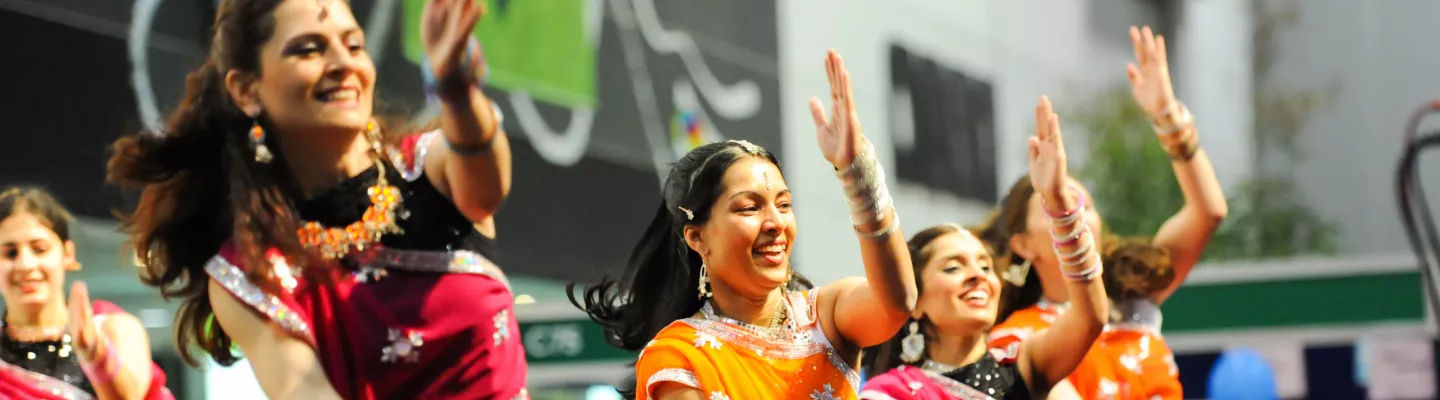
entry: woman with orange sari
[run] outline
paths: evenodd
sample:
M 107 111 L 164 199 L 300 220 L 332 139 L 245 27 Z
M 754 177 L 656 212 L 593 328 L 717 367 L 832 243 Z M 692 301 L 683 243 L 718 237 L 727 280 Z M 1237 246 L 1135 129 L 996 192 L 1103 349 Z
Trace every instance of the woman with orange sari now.
M 1138 63 L 1127 65 L 1127 72 L 1136 101 L 1151 118 L 1156 136 L 1172 158 L 1172 165 L 1185 200 L 1185 206 L 1158 229 L 1150 244 L 1166 252 L 1174 276 L 1165 286 L 1146 289 L 1146 296 L 1126 298 L 1112 307 L 1127 318 L 1141 318 L 1158 333 L 1160 304 L 1174 292 L 1197 263 L 1227 211 L 1226 200 L 1209 159 L 1199 145 L 1194 119 L 1186 107 L 1175 98 L 1170 80 L 1164 38 L 1153 34 L 1149 27 L 1139 29 L 1132 27 L 1130 32 Z M 1065 310 L 1069 299 L 1057 260 L 1043 248 L 1050 240 L 1035 189 L 1026 179 L 1020 179 L 1009 191 L 995 220 L 983 236 L 1012 266 L 1001 274 L 1007 282 L 1000 318 L 1004 321 L 993 328 L 990 338 L 993 348 L 1009 349 L 1051 326 Z M 1135 351 L 1124 356 L 1089 355 L 1076 371 L 1082 371 L 1096 363 L 1118 363 L 1134 372 L 1140 358 L 1166 362 L 1163 354 L 1147 343 L 1145 352 L 1136 341 Z M 1126 391 L 1126 382 L 1100 380 L 1074 381 L 1070 382 L 1085 398 L 1110 398 Z M 1092 232 L 1101 232 L 1099 212 L 1091 205 L 1086 216 Z M 1164 378 L 1178 383 L 1178 376 L 1173 368 L 1165 368 Z M 1180 399 L 1177 391 L 1159 397 L 1165 399 Z M 1133 395 L 1122 398 L 1151 399 L 1132 390 Z M 1110 340 L 1108 331 L 1098 341 Z
M 838 54 L 831 50 L 826 62 L 834 104 L 830 120 L 818 99 L 810 101 L 822 153 L 834 168 L 846 191 L 867 277 L 846 279 L 816 288 L 791 269 L 790 252 L 797 232 L 790 194 L 774 156 L 762 147 L 735 140 L 696 147 L 674 165 L 663 188 L 660 208 L 632 255 L 621 281 L 606 280 L 585 290 L 583 299 L 571 299 L 604 327 L 607 338 L 618 347 L 639 352 L 634 382 L 621 385 L 624 396 L 639 399 L 855 399 L 859 382 L 857 363 L 860 349 L 883 342 L 899 331 L 916 299 L 911 263 L 899 222 L 872 147 L 861 133 L 847 73 Z

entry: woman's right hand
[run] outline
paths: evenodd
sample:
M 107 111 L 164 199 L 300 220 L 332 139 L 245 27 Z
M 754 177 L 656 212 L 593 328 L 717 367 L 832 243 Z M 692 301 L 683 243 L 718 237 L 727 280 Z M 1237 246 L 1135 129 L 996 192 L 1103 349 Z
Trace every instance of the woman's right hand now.
M 1067 189 L 1069 177 L 1067 166 L 1067 160 L 1057 115 L 1053 111 L 1052 105 L 1047 96 L 1042 96 L 1036 109 L 1035 120 L 1036 134 L 1030 138 L 1028 143 L 1029 163 L 1029 173 L 1032 185 L 1044 202 L 1044 207 L 1051 212 L 1062 212 L 1076 207 L 1077 200 Z

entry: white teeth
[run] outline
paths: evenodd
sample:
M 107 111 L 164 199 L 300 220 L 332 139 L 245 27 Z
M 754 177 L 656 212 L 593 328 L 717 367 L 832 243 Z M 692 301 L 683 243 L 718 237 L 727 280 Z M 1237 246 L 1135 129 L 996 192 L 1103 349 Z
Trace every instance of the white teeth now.
M 328 100 L 350 100 L 354 99 L 358 97 L 358 91 L 351 89 L 340 90 L 331 92 L 326 95 L 322 96 L 323 99 Z
M 767 253 L 774 253 L 783 252 L 786 246 L 777 244 L 775 245 L 769 245 L 757 248 L 756 252 Z
M 966 294 L 964 297 L 965 300 L 989 300 L 989 294 L 983 291 L 977 291 L 972 291 Z

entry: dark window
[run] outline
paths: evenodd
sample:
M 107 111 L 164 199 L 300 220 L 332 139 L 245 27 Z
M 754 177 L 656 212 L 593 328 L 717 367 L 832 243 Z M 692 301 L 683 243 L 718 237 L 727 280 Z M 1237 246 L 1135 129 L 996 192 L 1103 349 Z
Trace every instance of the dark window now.
M 891 109 L 897 153 L 896 172 L 900 180 L 923 185 L 931 189 L 953 194 L 963 198 L 992 203 L 997 201 L 996 153 L 994 119 L 994 91 L 990 83 L 973 77 L 897 46 L 891 46 L 892 101 L 902 105 Z

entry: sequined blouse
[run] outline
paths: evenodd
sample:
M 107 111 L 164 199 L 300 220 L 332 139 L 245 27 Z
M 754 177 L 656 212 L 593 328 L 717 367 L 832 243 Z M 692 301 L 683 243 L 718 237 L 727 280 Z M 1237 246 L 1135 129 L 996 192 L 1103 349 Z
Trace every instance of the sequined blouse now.
M 271 252 L 273 290 L 265 290 L 246 278 L 244 258 L 233 244 L 228 244 L 206 265 L 207 274 L 230 293 L 315 349 L 328 379 L 343 399 L 435 398 L 526 399 L 526 362 L 513 311 L 514 299 L 505 276 L 493 261 L 494 241 L 475 230 L 472 223 L 423 176 L 425 144 L 439 137 L 439 131 L 409 138 L 394 150 L 385 168 L 389 182 L 401 191 L 403 198 L 397 223 L 404 233 L 382 236 L 381 246 L 349 254 L 336 267 L 320 270 L 329 283 L 311 282 L 303 272 L 292 271 L 278 252 Z M 370 202 L 364 191 L 378 178 L 377 168 L 371 168 L 299 206 L 301 217 L 330 226 L 343 226 L 360 219 Z
M 976 400 L 1028 399 L 1032 397 L 1016 363 L 1017 353 L 992 350 L 978 361 L 958 368 L 928 361 L 920 366 L 901 366 L 869 379 L 859 396 L 862 400 L 899 400 L 904 399 L 927 400 L 949 400 L 953 399 Z
M 678 320 L 660 331 L 641 352 L 636 365 L 636 400 L 652 399 L 652 391 L 662 383 L 671 382 L 700 390 L 707 400 L 773 399 L 796 399 L 819 400 L 855 399 L 859 382 L 858 373 L 837 354 L 820 327 L 816 302 L 817 289 L 788 295 L 788 311 L 792 327 L 785 336 L 775 337 L 750 325 L 708 312 L 702 312 L 703 317 Z
M 82 369 L 78 358 L 71 347 L 71 337 L 66 333 L 60 339 L 29 342 L 19 341 L 10 337 L 5 323 L 0 321 L 0 358 L 6 365 L 0 368 L 18 368 L 53 378 L 78 389 L 91 396 L 96 395 Z
M 95 391 L 81 367 L 80 361 L 71 344 L 71 337 L 66 333 L 56 340 L 25 342 L 14 340 L 4 328 L 4 321 L 0 322 L 0 354 L 0 398 L 22 400 L 90 400 L 95 398 Z M 158 366 L 152 363 L 150 385 L 141 400 L 174 400 L 174 395 L 165 387 L 166 375 Z M 98 325 L 106 316 L 124 313 L 122 309 L 110 302 L 97 300 L 91 305 Z

